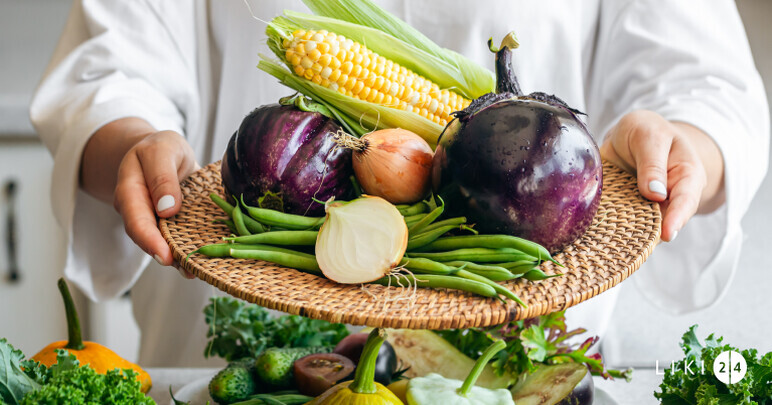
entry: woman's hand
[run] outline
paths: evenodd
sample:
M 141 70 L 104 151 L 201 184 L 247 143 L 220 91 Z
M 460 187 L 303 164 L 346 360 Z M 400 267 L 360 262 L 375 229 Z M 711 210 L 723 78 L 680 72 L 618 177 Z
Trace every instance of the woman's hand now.
M 637 174 L 639 190 L 644 197 L 660 203 L 663 214 L 661 240 L 672 241 L 690 218 L 697 213 L 710 213 L 722 205 L 725 199 L 723 188 L 723 159 L 719 149 L 709 136 L 689 124 L 668 121 L 658 114 L 650 111 L 634 111 L 624 116 L 609 132 L 600 149 L 603 157 L 629 172 Z
M 115 208 L 122 216 L 126 232 L 137 245 L 160 264 L 168 266 L 175 265 L 182 275 L 188 278 L 194 277 L 175 264 L 169 247 L 163 238 L 157 225 L 156 216 L 166 218 L 175 215 L 180 209 L 182 197 L 179 182 L 199 168 L 191 147 L 181 135 L 172 131 L 157 132 L 144 121 L 133 118 L 126 118 L 106 125 L 94 134 L 86 147 L 81 170 L 81 182 L 84 189 L 102 200 L 112 199 Z

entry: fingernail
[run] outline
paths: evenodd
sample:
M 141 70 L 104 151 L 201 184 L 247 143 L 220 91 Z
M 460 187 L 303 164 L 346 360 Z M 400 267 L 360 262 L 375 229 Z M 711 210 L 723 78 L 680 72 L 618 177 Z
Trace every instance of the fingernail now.
M 160 265 L 164 266 L 163 260 L 162 259 L 159 255 L 155 254 L 154 253 L 153 257 L 156 262 Z
M 157 207 L 157 212 L 162 212 L 175 206 L 175 198 L 171 195 L 165 195 L 158 200 Z
M 667 196 L 667 192 L 666 187 L 661 181 L 656 180 L 652 180 L 651 182 L 650 180 L 649 187 L 650 191 L 654 193 L 659 194 L 666 197 Z
M 678 234 L 678 231 L 674 231 L 676 232 L 673 232 L 669 241 L 669 242 L 673 242 L 676 238 Z

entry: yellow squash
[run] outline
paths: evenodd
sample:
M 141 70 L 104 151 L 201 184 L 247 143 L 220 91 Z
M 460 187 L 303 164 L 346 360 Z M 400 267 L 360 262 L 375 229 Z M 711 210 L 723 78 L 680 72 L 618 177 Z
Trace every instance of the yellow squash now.
M 84 342 L 82 338 L 78 316 L 67 284 L 63 279 L 59 279 L 58 286 L 63 297 L 68 327 L 68 341 L 59 341 L 52 343 L 31 358 L 47 366 L 51 366 L 57 362 L 56 349 L 66 349 L 77 358 L 81 365 L 88 365 L 98 373 L 104 374 L 109 370 L 116 369 L 130 369 L 138 373 L 137 378 L 140 382 L 142 392 L 146 393 L 150 390 L 152 383 L 149 374 L 137 365 L 122 358 L 105 346 L 94 342 Z

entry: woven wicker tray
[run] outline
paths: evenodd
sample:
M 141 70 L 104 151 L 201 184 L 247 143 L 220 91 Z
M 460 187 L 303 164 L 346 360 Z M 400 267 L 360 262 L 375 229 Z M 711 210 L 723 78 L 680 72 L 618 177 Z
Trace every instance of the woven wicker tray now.
M 218 242 L 230 232 L 224 225 L 211 223 L 213 219 L 225 216 L 207 197 L 211 191 L 223 195 L 218 161 L 205 167 L 182 182 L 183 202 L 181 210 L 175 217 L 159 220 L 162 233 L 172 250 L 174 258 L 199 278 L 234 296 L 272 309 L 329 321 L 376 327 L 427 329 L 463 328 L 495 325 L 512 320 L 529 318 L 568 308 L 592 297 L 618 284 L 640 267 L 659 240 L 661 218 L 658 204 L 645 200 L 638 192 L 635 178 L 609 163 L 604 164 L 604 186 L 600 207 L 591 227 L 581 238 L 554 257 L 567 267 L 561 268 L 549 262 L 542 264 L 542 268 L 548 275 L 563 272 L 563 276 L 536 282 L 513 280 L 505 284 L 529 305 L 526 309 L 509 300 L 506 305 L 498 301 L 452 290 L 418 289 L 413 301 L 402 300 L 388 301 L 382 297 L 397 297 L 397 287 L 368 286 L 368 290 L 382 298 L 376 299 L 359 286 L 339 284 L 320 277 L 265 262 L 226 258 L 210 258 L 195 254 L 186 262 L 185 257 L 200 246 Z

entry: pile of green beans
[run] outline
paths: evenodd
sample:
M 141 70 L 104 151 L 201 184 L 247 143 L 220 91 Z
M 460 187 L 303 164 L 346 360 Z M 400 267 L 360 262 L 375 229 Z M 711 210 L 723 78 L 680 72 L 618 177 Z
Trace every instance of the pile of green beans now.
M 407 270 L 403 274 L 387 276 L 372 283 L 384 285 L 410 285 L 419 287 L 455 289 L 502 300 L 511 299 L 524 306 L 524 302 L 511 291 L 498 283 L 519 278 L 531 281 L 537 281 L 561 275 L 547 275 L 537 266 L 546 260 L 559 264 L 542 245 L 520 238 L 507 235 L 479 235 L 464 217 L 442 218 L 445 203 L 439 198 L 439 206 L 425 200 L 415 204 L 395 206 L 405 219 L 409 234 L 406 254 L 398 267 Z M 214 193 L 209 197 L 228 217 L 214 220 L 229 227 L 232 234 L 223 238 L 224 243 L 206 245 L 193 252 L 212 257 L 227 257 L 267 261 L 313 274 L 323 276 L 315 257 L 310 252 L 315 245 L 319 229 L 324 222 L 325 217 L 311 217 L 289 214 L 274 210 L 248 206 L 241 200 L 236 207 Z

